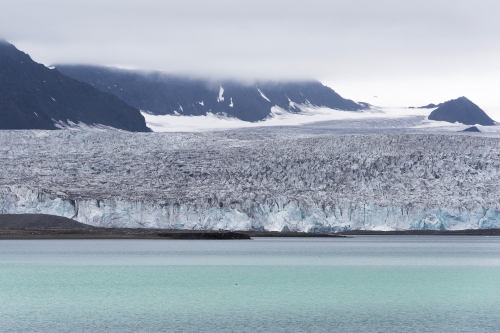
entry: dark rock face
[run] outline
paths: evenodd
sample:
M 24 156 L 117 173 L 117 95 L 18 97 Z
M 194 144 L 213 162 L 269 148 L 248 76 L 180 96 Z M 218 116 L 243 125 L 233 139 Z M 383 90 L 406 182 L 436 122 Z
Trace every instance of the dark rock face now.
M 39 214 L 0 214 L 0 228 L 38 228 L 61 229 L 65 228 L 76 229 L 88 229 L 94 227 L 64 217 L 51 215 Z
M 495 123 L 485 112 L 472 102 L 465 97 L 460 97 L 460 98 L 448 101 L 439 105 L 439 107 L 430 114 L 428 118 L 429 120 L 446 121 L 452 123 L 459 122 L 468 125 L 472 125 L 479 124 L 485 126 L 495 125 Z
M 52 70 L 33 61 L 28 54 L 23 53 L 10 44 L 4 41 L 0 41 L 0 129 L 57 129 L 56 122 L 61 121 L 67 125 L 68 121 L 76 124 L 81 123 L 94 126 L 99 124 L 129 131 L 144 132 L 150 131 L 139 111 L 120 100 L 116 96 L 102 92 L 86 84 L 65 76 L 56 70 Z
M 259 121 L 269 116 L 274 105 L 293 112 L 300 112 L 297 104 L 308 104 L 349 111 L 355 111 L 367 108 L 366 104 L 359 104 L 343 98 L 333 90 L 316 81 L 300 82 L 263 82 L 252 85 L 245 85 L 240 83 L 227 81 L 223 82 L 211 82 L 206 80 L 192 79 L 174 76 L 161 73 L 151 73 L 147 74 L 131 71 L 109 68 L 78 65 L 58 65 L 57 69 L 62 73 L 77 80 L 87 83 L 100 90 L 111 93 L 134 107 L 159 115 L 173 114 L 188 115 L 224 114 L 247 121 Z
M 420 109 L 430 109 L 435 108 L 441 105 L 442 104 L 435 105 L 437 104 L 430 103 L 432 104 L 429 104 L 425 106 L 417 107 Z
M 482 132 L 475 126 L 471 126 L 473 127 L 470 127 L 466 129 L 463 130 L 463 132 Z

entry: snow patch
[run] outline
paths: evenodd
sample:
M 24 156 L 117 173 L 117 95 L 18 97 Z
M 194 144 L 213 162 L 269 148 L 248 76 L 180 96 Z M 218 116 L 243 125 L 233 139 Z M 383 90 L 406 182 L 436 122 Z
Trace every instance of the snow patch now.
M 234 107 L 233 101 L 231 97 L 230 99 L 230 103 L 229 107 L 232 107 L 230 108 Z
M 66 123 L 65 121 L 52 119 L 54 122 L 55 127 L 65 130 L 69 130 L 92 131 L 122 131 L 124 130 L 119 129 L 109 126 L 101 124 L 91 124 L 93 125 L 86 124 L 82 122 L 75 123 L 69 120 L 68 119 Z
M 140 111 L 146 120 L 147 126 L 151 128 L 154 132 L 194 132 L 210 130 L 240 128 L 248 127 L 248 125 L 253 123 L 238 120 L 240 119 L 228 117 L 222 114 L 214 114 L 210 112 L 203 116 L 179 116 L 179 114 L 175 115 L 153 115 Z
M 224 92 L 224 88 L 221 86 L 220 85 L 219 95 L 217 99 L 218 102 L 223 102 L 224 100 L 223 94 Z
M 263 98 L 269 102 L 271 102 L 262 92 L 258 87 L 257 89 L 261 96 Z

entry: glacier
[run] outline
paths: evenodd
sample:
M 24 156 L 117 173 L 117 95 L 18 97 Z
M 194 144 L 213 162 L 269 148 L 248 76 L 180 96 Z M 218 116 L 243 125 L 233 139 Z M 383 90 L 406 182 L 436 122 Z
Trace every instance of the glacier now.
M 449 230 L 500 228 L 500 192 L 498 188 L 500 171 L 500 139 L 478 135 L 464 135 L 416 133 L 373 134 L 365 135 L 313 134 L 283 131 L 248 130 L 193 133 L 129 133 L 118 131 L 4 131 L 0 132 L 0 214 L 38 213 L 64 216 L 89 225 L 107 227 L 147 228 L 252 230 L 320 232 L 341 232 L 347 230 Z

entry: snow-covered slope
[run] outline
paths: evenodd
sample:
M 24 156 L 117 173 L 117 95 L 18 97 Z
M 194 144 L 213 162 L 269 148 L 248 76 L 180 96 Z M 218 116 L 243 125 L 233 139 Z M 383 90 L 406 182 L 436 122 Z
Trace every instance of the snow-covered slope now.
M 420 134 L 362 135 L 310 135 L 295 131 L 291 133 L 275 129 L 271 131 L 253 130 L 198 133 L 136 134 L 113 131 L 97 132 L 75 131 L 0 131 L 0 213 L 44 213 L 68 217 L 84 223 L 98 226 L 203 229 L 251 229 L 311 231 L 336 231 L 350 229 L 390 230 L 397 229 L 459 229 L 500 227 L 500 140 L 481 136 Z
M 154 132 L 192 132 L 223 129 L 252 128 L 262 127 L 293 126 L 317 122 L 330 121 L 376 119 L 385 119 L 400 118 L 416 116 L 428 116 L 429 110 L 398 108 L 382 108 L 374 107 L 361 111 L 349 112 L 322 107 L 318 107 L 303 105 L 295 105 L 300 112 L 290 112 L 275 106 L 271 109 L 271 113 L 266 119 L 256 122 L 248 122 L 236 118 L 213 114 L 209 114 L 201 116 L 159 115 L 155 115 L 142 111 L 148 125 Z

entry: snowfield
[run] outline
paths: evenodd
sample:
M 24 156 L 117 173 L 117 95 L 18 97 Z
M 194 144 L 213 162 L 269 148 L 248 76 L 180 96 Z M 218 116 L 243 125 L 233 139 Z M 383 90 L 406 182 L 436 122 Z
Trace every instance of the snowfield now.
M 109 227 L 138 227 L 187 229 L 278 230 L 324 232 L 354 229 L 379 230 L 430 229 L 471 229 L 500 227 L 500 139 L 477 134 L 451 135 L 398 133 L 361 135 L 331 133 L 332 126 L 313 124 L 309 127 L 299 127 L 192 133 L 132 133 L 117 131 L 0 131 L 0 213 L 43 213 L 68 217 L 87 224 Z M 408 120 L 421 118 L 415 116 L 382 124 L 399 124 Z
M 370 109 L 362 111 L 351 111 L 335 110 L 326 108 L 302 105 L 296 105 L 298 112 L 292 112 L 276 107 L 271 108 L 271 117 L 259 122 L 248 122 L 235 118 L 210 113 L 204 116 L 153 115 L 147 112 L 142 112 L 148 126 L 155 132 L 193 132 L 222 129 L 252 128 L 261 127 L 293 126 L 317 122 L 337 120 L 351 120 L 397 118 L 416 116 L 428 116 L 432 110 L 413 109 L 401 108 L 378 108 L 374 107 Z
M 261 122 L 248 122 L 235 118 L 210 113 L 205 116 L 157 115 L 143 111 L 142 113 L 146 120 L 147 125 L 155 132 L 194 132 L 248 128 L 296 126 L 321 122 L 336 122 L 342 126 L 359 120 L 358 127 L 366 127 L 366 121 L 376 121 L 382 128 L 384 121 L 390 123 L 397 119 L 403 120 L 406 124 L 390 125 L 384 127 L 389 128 L 397 128 L 401 130 L 444 132 L 442 131 L 459 131 L 471 126 L 457 123 L 453 124 L 441 121 L 427 120 L 428 115 L 435 109 L 419 109 L 379 107 L 373 106 L 369 109 L 361 111 L 345 111 L 307 105 L 295 105 L 298 112 L 292 112 L 276 107 L 272 107 L 271 116 Z M 483 132 L 500 134 L 500 126 L 479 126 Z

